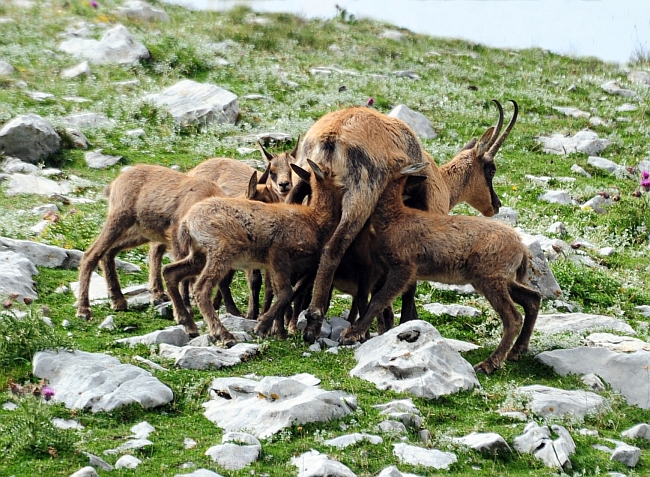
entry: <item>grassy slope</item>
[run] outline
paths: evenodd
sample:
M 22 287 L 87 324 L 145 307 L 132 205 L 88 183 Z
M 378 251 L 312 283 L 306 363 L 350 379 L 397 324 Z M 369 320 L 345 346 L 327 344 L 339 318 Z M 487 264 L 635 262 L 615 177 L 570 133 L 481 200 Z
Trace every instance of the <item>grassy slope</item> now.
M 499 154 L 496 189 L 505 204 L 519 210 L 522 229 L 540 234 L 557 219 L 566 223 L 570 240 L 581 236 L 601 246 L 615 246 L 618 253 L 600 261 L 606 268 L 596 271 L 559 262 L 553 267 L 569 299 L 586 310 L 624 316 L 647 340 L 647 325 L 633 307 L 649 303 L 648 206 L 630 195 L 637 187 L 636 181 L 617 179 L 586 167 L 586 154 L 561 157 L 543 154 L 534 137 L 559 132 L 572 134 L 588 126 L 588 120 L 568 118 L 553 111 L 552 105 L 575 106 L 610 120 L 624 115 L 632 121 L 594 129 L 613 143 L 602 155 L 624 165 L 634 165 L 647 154 L 647 105 L 643 102 L 635 113 L 616 113 L 624 99 L 607 95 L 599 88 L 606 80 L 626 78 L 617 68 L 594 59 L 574 59 L 538 50 L 507 51 L 409 33 L 402 43 L 377 39 L 385 25 L 346 18 L 309 21 L 289 15 L 266 15 L 270 22 L 263 26 L 247 22 L 256 15 L 243 8 L 224 13 L 196 12 L 165 5 L 172 19 L 168 25 L 121 20 L 151 51 L 154 59 L 136 67 L 93 66 L 90 79 L 61 80 L 58 72 L 78 62 L 56 50 L 60 32 L 82 20 L 100 26 L 117 23 L 115 2 L 102 2 L 98 11 L 76 0 L 22 10 L 5 5 L 0 12 L 16 21 L 0 25 L 1 56 L 18 70 L 12 77 L 0 79 L 0 120 L 5 121 L 19 114 L 36 113 L 51 119 L 79 111 L 103 112 L 117 121 L 113 128 L 85 132 L 94 147 L 124 158 L 122 163 L 178 164 L 184 171 L 210 156 L 241 157 L 235 149 L 241 145 L 233 136 L 272 130 L 301 134 L 324 113 L 375 97 L 375 107 L 384 113 L 401 102 L 429 117 L 440 136 L 423 144 L 441 163 L 449 159 L 470 137 L 480 135 L 497 118 L 490 99 L 517 99 L 522 112 L 515 130 Z M 200 415 L 208 384 L 215 376 L 314 373 L 327 389 L 342 389 L 358 396 L 362 413 L 336 422 L 291 428 L 263 445 L 263 458 L 251 467 L 256 473 L 280 476 L 294 473 L 288 458 L 313 447 L 339 459 L 360 475 L 371 475 L 396 462 L 389 437 L 380 447 L 362 443 L 340 452 L 321 445 L 322 438 L 343 434 L 342 423 L 351 431 L 369 431 L 381 420 L 372 406 L 398 396 L 346 375 L 355 364 L 351 351 L 301 358 L 305 346 L 296 338 L 283 342 L 270 341 L 262 356 L 228 371 L 171 371 L 157 376 L 174 389 L 175 401 L 162 409 L 146 412 L 133 407 L 106 415 L 67 411 L 61 406 L 39 407 L 27 399 L 22 410 L 0 413 L 4 448 L 12 450 L 40 435 L 57 451 L 43 456 L 33 449 L 0 459 L 0 475 L 68 475 L 88 462 L 80 451 L 98 453 L 117 445 L 132 425 L 145 419 L 156 427 L 153 448 L 136 454 L 145 462 L 128 475 L 174 475 L 186 460 L 217 470 L 202 452 L 220 442 L 221 431 Z M 486 457 L 449 445 L 449 438 L 473 431 L 495 431 L 510 441 L 523 429 L 493 412 L 511 401 L 509 391 L 519 385 L 538 383 L 567 388 L 583 388 L 577 377 L 559 377 L 529 357 L 489 377 L 479 376 L 483 389 L 432 401 L 415 399 L 432 434 L 431 446 L 456 451 L 460 461 L 450 469 L 454 475 L 549 475 L 553 473 L 529 456 Z M 203 131 L 178 131 L 166 114 L 140 101 L 145 92 L 155 92 L 184 78 L 213 83 L 241 95 L 261 92 L 273 101 L 240 101 L 243 119 L 236 125 L 215 125 Z M 43 304 L 48 304 L 58 340 L 71 333 L 74 346 L 85 351 L 107 351 L 129 363 L 136 354 L 157 359 L 149 348 L 126 349 L 112 343 L 128 333 L 98 331 L 96 325 L 111 311 L 97 306 L 95 321 L 85 324 L 74 319 L 73 296 L 53 293 L 57 287 L 75 280 L 77 272 L 41 269 L 37 281 L 39 300 L 30 310 L 37 316 Z M 593 172 L 593 179 L 580 177 L 568 188 L 574 197 L 586 200 L 604 188 L 618 188 L 621 198 L 606 215 L 537 202 L 542 188 L 527 181 L 524 174 L 570 176 L 574 162 Z M 498 319 L 483 299 L 438 292 L 422 284 L 419 301 L 465 302 L 485 310 L 484 316 L 474 320 L 427 317 L 445 336 L 492 344 L 500 332 Z M 84 250 L 97 234 L 105 213 L 105 201 L 90 205 L 62 206 L 61 219 L 36 240 Z M 604 393 L 612 400 L 612 411 L 589 419 L 585 426 L 598 429 L 602 436 L 618 438 L 621 430 L 650 419 L 650 413 L 626 406 L 613 392 Z M 23 238 L 36 217 L 18 212 L 47 201 L 37 197 L 8 198 L 0 191 L 0 235 Z M 579 447 L 572 460 L 575 471 L 593 474 L 607 470 L 626 471 L 621 464 L 610 462 L 607 455 L 590 447 L 596 440 L 574 432 L 583 425 L 565 421 Z M 82 151 L 66 150 L 55 160 L 67 175 L 74 174 L 97 183 L 78 194 L 101 199 L 101 188 L 119 173 L 120 165 L 100 172 L 85 168 Z M 24 382 L 31 378 L 28 361 L 0 354 L 0 402 L 5 402 L 8 380 Z M 139 334 L 170 325 L 149 311 L 117 313 L 118 330 L 134 324 Z M 66 445 L 65 433 L 48 430 L 43 425 L 51 415 L 76 418 L 87 427 Z M 535 351 L 576 344 L 578 337 L 535 338 Z M 219 67 L 208 44 L 233 39 L 238 45 L 222 54 L 231 65 Z M 310 76 L 310 67 L 334 64 L 360 75 Z M 54 92 L 56 99 L 37 102 L 26 95 L 26 91 Z M 138 77 L 142 85 L 134 91 L 115 86 L 114 82 Z M 419 81 L 391 76 L 390 72 L 409 68 L 422 77 Z M 141 126 L 148 133 L 145 139 L 129 139 L 124 132 Z M 146 281 L 144 273 L 122 276 L 123 284 Z M 487 356 L 489 349 L 465 354 L 472 364 Z M 60 98 L 79 95 L 93 102 L 79 105 Z M 432 471 L 401 464 L 400 469 L 430 476 Z M 124 254 L 128 260 L 143 261 L 144 249 Z M 195 450 L 183 450 L 185 436 L 199 441 Z M 636 469 L 641 474 L 648 471 L 650 462 L 645 454 Z M 235 294 L 243 306 L 246 290 L 240 280 Z M 335 296 L 333 312 L 341 311 L 349 303 Z M 59 327 L 64 318 L 73 322 L 67 331 Z M 285 77 L 300 84 L 294 89 L 283 82 Z M 251 475 L 248 469 L 222 475 Z M 369 78 L 369 74 L 386 74 L 386 80 Z M 466 207 L 458 206 L 458 213 L 473 213 Z M 19 88 L 17 80 L 26 81 L 27 89 Z

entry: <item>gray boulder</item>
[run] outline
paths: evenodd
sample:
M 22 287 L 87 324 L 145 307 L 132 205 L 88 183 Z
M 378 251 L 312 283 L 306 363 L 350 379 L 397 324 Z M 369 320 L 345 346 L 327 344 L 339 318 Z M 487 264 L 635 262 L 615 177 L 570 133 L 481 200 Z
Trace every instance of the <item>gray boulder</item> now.
M 204 453 L 220 466 L 228 470 L 238 470 L 243 468 L 258 460 L 262 449 L 261 444 L 257 438 L 249 434 L 241 432 L 228 432 L 222 438 L 222 444 L 211 447 Z
M 161 343 L 159 352 L 160 356 L 166 358 L 175 360 L 175 366 L 185 369 L 194 369 L 198 370 L 209 369 L 220 369 L 224 367 L 229 367 L 237 365 L 255 355 L 259 352 L 259 346 L 255 344 L 239 343 L 231 348 L 227 349 L 214 346 L 205 347 L 193 346 L 183 346 L 181 347 L 170 344 Z M 183 329 L 179 329 L 184 333 Z
M 61 150 L 61 139 L 49 122 L 36 114 L 28 114 L 15 117 L 4 125 L 0 130 L 0 151 L 4 151 L 4 154 L 19 158 L 24 161 L 34 164 L 37 164 L 51 155 Z
M 447 469 L 449 466 L 457 461 L 457 456 L 449 452 L 445 452 L 435 449 L 427 449 L 402 443 L 393 444 L 393 452 L 401 462 L 403 462 L 414 465 L 420 465 L 424 467 L 432 467 L 436 469 Z
M 429 323 L 417 320 L 408 322 L 390 330 L 384 334 L 369 340 L 356 349 L 355 356 L 358 362 L 357 366 L 350 371 L 350 375 L 372 382 L 381 390 L 390 389 L 397 392 L 409 392 L 419 397 L 436 398 L 440 396 L 474 388 L 479 385 L 472 365 L 449 346 L 437 330 Z
M 495 455 L 499 453 L 511 452 L 511 450 L 504 438 L 496 433 L 481 433 L 473 432 L 461 438 L 453 438 L 453 442 L 470 447 L 479 452 Z
M 190 341 L 182 326 L 171 326 L 162 330 L 158 330 L 142 336 L 124 338 L 116 340 L 117 343 L 127 344 L 131 347 L 141 344 L 147 345 L 164 343 L 178 347 L 184 346 Z
M 356 477 L 356 475 L 345 465 L 337 461 L 329 459 L 326 454 L 321 454 L 317 451 L 313 449 L 296 457 L 291 458 L 290 463 L 298 468 L 298 477 Z
M 616 80 L 607 82 L 600 86 L 604 91 L 610 94 L 624 97 L 633 98 L 639 98 L 638 94 L 634 91 L 622 88 Z
M 121 25 L 118 25 L 106 31 L 100 40 L 87 39 L 81 38 L 72 38 L 61 43 L 58 48 L 63 51 L 75 57 L 85 59 L 94 64 L 110 64 L 131 65 L 139 63 L 140 60 L 149 58 L 150 54 L 147 48 L 133 37 L 125 26 Z
M 540 237 L 530 235 L 518 230 L 520 236 L 522 241 L 528 248 L 531 254 L 526 280 L 527 284 L 541 293 L 544 298 L 555 298 L 563 293 L 554 276 L 540 242 Z
M 132 0 L 124 3 L 117 11 L 118 15 L 124 16 L 131 19 L 150 21 L 154 21 L 169 22 L 169 16 L 165 11 L 155 7 L 144 1 Z
M 438 136 L 437 134 L 428 118 L 419 112 L 411 110 L 408 106 L 401 104 L 393 109 L 388 115 L 388 116 L 397 118 L 405 122 L 420 138 L 427 139 L 432 139 Z
M 499 209 L 499 213 L 493 216 L 494 219 L 500 220 L 508 224 L 513 226 L 517 225 L 519 216 L 518 212 L 516 210 L 509 207 L 502 207 Z
M 260 382 L 243 378 L 216 378 L 211 385 L 211 400 L 203 404 L 205 409 L 204 416 L 226 431 L 245 429 L 258 438 L 265 438 L 285 428 L 310 422 L 323 422 L 349 415 L 353 408 L 349 402 L 351 397 L 340 391 L 326 391 L 293 378 L 277 377 L 264 377 Z
M 116 469 L 124 468 L 129 469 L 134 469 L 138 467 L 138 465 L 142 463 L 142 461 L 134 456 L 126 454 L 122 456 L 116 461 L 115 466 Z
M 620 178 L 632 178 L 632 175 L 627 171 L 625 167 L 618 164 L 608 159 L 596 156 L 589 156 L 587 161 L 588 165 L 593 167 L 607 172 L 616 176 Z
M 555 134 L 549 137 L 543 136 L 538 137 L 538 141 L 542 144 L 542 148 L 544 152 L 555 154 L 570 154 L 576 152 L 586 153 L 592 155 L 601 151 L 609 145 L 610 141 L 599 138 L 597 133 L 590 131 L 581 131 L 572 136 L 568 137 L 561 134 Z
M 237 95 L 215 85 L 199 83 L 191 80 L 183 80 L 159 93 L 146 96 L 144 101 L 149 101 L 158 107 L 164 107 L 168 109 L 175 121 L 184 126 L 198 123 L 204 125 L 214 122 L 221 123 L 234 123 L 239 115 L 239 107 L 237 101 Z
M 650 425 L 645 423 L 641 423 L 621 433 L 622 436 L 632 439 L 640 438 L 641 439 L 650 440 Z
M 342 449 L 361 441 L 367 441 L 372 444 L 377 445 L 383 443 L 383 439 L 379 436 L 363 433 L 355 433 L 351 434 L 348 434 L 324 441 L 325 445 L 336 447 Z
M 620 319 L 608 316 L 582 313 L 560 313 L 556 314 L 539 314 L 535 326 L 535 330 L 543 334 L 547 335 L 567 332 L 572 333 L 581 333 L 591 331 L 606 329 L 629 335 L 634 335 L 635 333 L 631 326 Z
M 583 343 L 587 346 L 594 347 L 600 347 L 621 353 L 631 353 L 641 350 L 650 351 L 650 343 L 639 339 L 627 336 L 621 336 L 609 333 L 593 333 L 583 339 Z
M 555 425 L 550 428 L 560 437 L 552 440 L 551 432 L 547 426 L 541 427 L 534 422 L 530 422 L 524 429 L 524 433 L 514 438 L 514 448 L 519 452 L 532 454 L 541 461 L 548 467 L 560 469 L 566 468 L 570 470 L 571 466 L 569 456 L 575 452 L 576 446 L 571 436 L 565 428 L 561 426 Z
M 173 477 L 223 477 L 222 475 L 207 469 L 197 469 L 196 471 L 186 474 L 177 474 Z
M 90 466 L 101 469 L 107 471 L 111 471 L 115 468 L 110 464 L 109 464 L 99 457 L 93 454 L 86 452 L 83 453 L 89 458 Z
M 11 251 L 0 251 L 0 296 L 6 296 L 12 294 L 17 294 L 17 299 L 30 298 L 34 299 L 38 297 L 34 287 L 35 285 L 32 276 L 39 273 L 35 266 L 25 255 Z
M 419 477 L 418 475 L 409 473 L 403 473 L 395 466 L 391 466 L 382 470 L 376 477 Z
M 90 409 L 94 412 L 103 411 L 111 411 L 128 404 L 138 403 L 146 409 L 166 404 L 173 399 L 172 390 L 146 371 L 133 365 L 123 364 L 116 358 L 100 353 L 42 351 L 35 354 L 33 361 L 33 375 L 47 380 L 55 391 L 54 401 L 64 403 L 68 409 Z
M 15 72 L 15 68 L 10 64 L 8 62 L 0 60 L 0 76 L 9 76 Z
M 401 422 L 391 419 L 380 422 L 377 427 L 382 433 L 391 434 L 406 434 L 407 430 L 406 426 Z
M 116 124 L 114 120 L 110 119 L 105 115 L 101 113 L 88 112 L 86 113 L 79 113 L 66 116 L 59 119 L 60 122 L 67 127 L 76 128 L 100 128 L 112 126 Z
M 613 452 L 612 451 L 611 460 L 618 461 L 630 467 L 635 467 L 640 459 L 641 455 L 641 449 L 637 447 L 622 443 L 617 445 Z
M 549 190 L 543 194 L 539 195 L 538 199 L 546 202 L 559 204 L 562 205 L 570 205 L 574 203 L 567 191 L 559 190 Z
M 91 466 L 87 466 L 70 475 L 69 477 L 98 477 L 98 475 L 95 469 Z
M 122 156 L 114 156 L 103 154 L 101 149 L 89 152 L 88 152 L 83 156 L 88 167 L 92 169 L 105 169 L 116 164 L 121 160 Z
M 455 304 L 428 303 L 423 306 L 424 310 L 436 316 L 446 314 L 454 317 L 459 316 L 476 317 L 482 315 L 481 311 L 473 307 Z
M 606 408 L 606 401 L 600 396 L 592 392 L 580 390 L 566 390 L 540 385 L 530 385 L 517 388 L 516 393 L 528 397 L 529 399 L 527 406 L 532 412 L 539 416 L 547 418 L 552 417 L 564 418 L 569 417 L 580 419 L 584 419 L 584 415 L 597 413 Z
M 66 79 L 71 79 L 76 78 L 83 75 L 90 76 L 92 72 L 91 71 L 88 61 L 84 61 L 72 67 L 64 69 L 60 74 L 61 78 Z
M 385 416 L 391 418 L 391 420 L 400 421 L 405 426 L 416 429 L 420 429 L 422 426 L 422 419 L 421 414 L 410 398 L 406 399 L 396 400 L 383 404 L 374 405 L 373 407 L 380 410 L 380 416 Z
M 640 351 L 630 354 L 621 354 L 602 348 L 581 347 L 573 349 L 547 351 L 539 354 L 536 358 L 545 364 L 549 365 L 558 373 L 562 375 L 595 373 L 612 387 L 623 395 L 629 405 L 637 405 L 644 409 L 650 409 L 650 383 L 647 378 L 647 370 L 650 365 L 650 353 L 646 351 Z
M 581 175 L 585 177 L 590 178 L 592 177 L 585 169 L 577 164 L 573 164 L 571 167 L 571 171 L 577 174 Z
M 45 196 L 60 195 L 65 195 L 71 192 L 72 188 L 68 181 L 55 181 L 39 176 L 28 174 L 12 174 L 5 176 L 9 180 L 4 193 L 9 196 L 28 194 L 32 194 Z
M 650 73 L 645 71 L 641 71 L 637 70 L 638 71 L 631 71 L 628 75 L 628 79 L 638 84 L 647 85 L 645 86 L 650 86 Z
M 591 114 L 574 107 L 567 107 L 553 106 L 552 108 L 557 111 L 571 117 L 578 118 L 590 118 Z

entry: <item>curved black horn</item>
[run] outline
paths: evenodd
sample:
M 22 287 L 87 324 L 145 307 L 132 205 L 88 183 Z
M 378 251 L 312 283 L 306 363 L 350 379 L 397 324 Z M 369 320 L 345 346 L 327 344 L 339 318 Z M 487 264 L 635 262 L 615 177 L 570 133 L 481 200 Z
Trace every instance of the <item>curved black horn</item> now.
M 518 104 L 513 100 L 509 100 L 514 105 L 514 111 L 513 115 L 504 132 L 498 140 L 492 145 L 487 153 L 489 156 L 494 157 L 512 129 L 517 119 L 518 115 Z
M 263 156 L 267 161 L 271 161 L 273 158 L 273 154 L 272 154 L 268 151 L 266 149 L 263 144 L 261 139 L 259 140 L 258 140 L 257 144 Z
M 491 148 L 493 144 L 497 141 L 503 125 L 504 115 L 504 111 L 502 105 L 495 98 L 491 101 L 493 101 L 497 107 L 499 112 L 499 118 L 496 126 L 487 147 Z
M 297 155 L 299 147 L 301 136 L 302 135 L 298 135 L 294 149 L 293 149 L 290 154 L 295 160 L 297 157 Z

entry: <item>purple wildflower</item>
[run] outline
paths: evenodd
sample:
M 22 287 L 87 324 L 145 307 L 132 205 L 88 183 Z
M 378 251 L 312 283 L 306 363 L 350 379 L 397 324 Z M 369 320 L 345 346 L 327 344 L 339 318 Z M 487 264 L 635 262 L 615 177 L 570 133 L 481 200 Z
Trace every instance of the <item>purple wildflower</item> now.
M 373 106 L 375 100 L 373 99 L 375 98 L 370 97 L 367 102 L 366 105 L 366 106 L 371 107 Z
M 98 2 L 94 0 L 90 0 L 90 6 L 94 8 L 95 9 L 97 9 L 99 6 Z
M 54 397 L 55 393 L 54 389 L 48 386 L 43 386 L 41 390 L 41 392 L 45 400 L 48 401 Z
M 642 171 L 641 175 L 641 179 L 640 186 L 646 191 L 650 191 L 650 172 L 646 171 Z

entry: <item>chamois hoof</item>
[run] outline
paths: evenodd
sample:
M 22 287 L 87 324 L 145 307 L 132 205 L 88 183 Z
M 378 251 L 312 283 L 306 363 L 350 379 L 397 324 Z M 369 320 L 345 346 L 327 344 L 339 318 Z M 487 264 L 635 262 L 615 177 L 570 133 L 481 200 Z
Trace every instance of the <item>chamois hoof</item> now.
M 197 332 L 190 332 L 192 333 L 187 333 L 189 337 L 190 340 L 196 338 L 197 338 L 201 335 Z
M 119 299 L 112 301 L 111 308 L 115 311 L 127 311 L 128 308 L 128 304 L 126 299 L 122 298 L 123 299 Z
M 488 359 L 474 366 L 475 372 L 479 373 L 483 373 L 487 375 L 492 374 L 495 370 L 500 369 L 501 366 L 499 366 L 490 359 Z
M 507 361 L 519 361 L 524 354 L 529 350 L 526 349 L 513 347 L 508 353 L 506 357 Z
M 226 348 L 231 348 L 237 344 L 236 338 L 229 333 L 222 335 L 209 335 L 209 341 L 214 344 L 219 344 Z
M 152 305 L 155 306 L 168 302 L 170 300 L 166 293 L 162 292 L 163 293 L 152 293 L 151 302 Z
M 313 344 L 320 337 L 320 333 L 323 319 L 321 312 L 317 310 L 313 311 L 309 309 L 305 311 L 305 316 L 307 320 L 307 325 L 303 332 L 303 340 L 309 344 Z
M 77 309 L 79 310 L 76 313 L 76 317 L 84 320 L 85 321 L 90 321 L 92 318 L 92 311 L 88 308 Z

